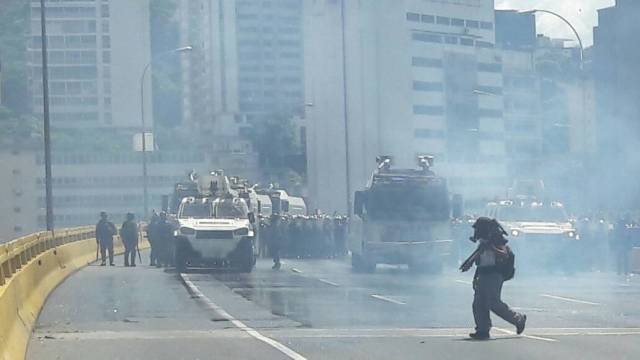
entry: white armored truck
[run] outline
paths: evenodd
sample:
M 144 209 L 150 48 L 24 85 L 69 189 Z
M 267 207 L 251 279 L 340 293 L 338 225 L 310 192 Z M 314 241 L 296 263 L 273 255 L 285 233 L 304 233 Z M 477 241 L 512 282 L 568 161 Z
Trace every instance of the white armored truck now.
M 348 247 L 352 254 L 352 266 L 355 272 L 373 272 L 378 264 L 407 264 L 412 271 L 421 272 L 439 272 L 445 260 L 450 254 L 452 239 L 450 221 L 450 201 L 446 180 L 435 175 L 430 169 L 433 163 L 433 158 L 429 156 L 418 157 L 420 169 L 392 169 L 391 158 L 385 155 L 377 158 L 378 168 L 373 173 L 365 190 L 356 192 L 354 199 L 354 210 L 355 216 L 350 223 Z
M 175 232 L 174 257 L 176 267 L 180 272 L 189 267 L 201 266 L 212 267 L 227 267 L 243 272 L 251 272 L 255 265 L 257 254 L 256 234 L 254 226 L 254 214 L 250 211 L 246 200 L 239 196 L 238 191 L 230 186 L 229 180 L 222 171 L 216 171 L 207 176 L 197 179 L 198 185 L 198 191 L 196 196 L 182 197 L 176 216 L 178 227 Z

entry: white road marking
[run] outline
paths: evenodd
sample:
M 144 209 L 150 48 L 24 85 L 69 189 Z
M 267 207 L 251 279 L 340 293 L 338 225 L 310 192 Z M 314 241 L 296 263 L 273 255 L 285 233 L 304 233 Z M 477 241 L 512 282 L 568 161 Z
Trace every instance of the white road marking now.
M 380 295 L 372 294 L 370 296 L 376 299 L 388 302 L 399 305 L 406 305 L 406 303 L 404 302 Z
M 295 273 L 302 273 L 302 271 L 296 268 L 291 268 L 291 271 Z
M 246 325 L 241 321 L 236 319 L 222 308 L 206 297 L 194 283 L 190 281 L 188 275 L 182 274 L 181 272 L 180 276 L 190 291 L 202 301 L 213 311 L 233 324 L 233 325 L 242 330 L 254 338 L 267 344 L 281 352 L 293 360 L 307 360 L 304 356 L 277 341 L 263 335 L 254 329 Z
M 319 281 L 326 284 L 336 287 L 339 287 L 340 285 L 336 283 L 332 282 L 331 281 L 320 278 L 317 280 Z
M 44 341 L 50 340 L 61 341 L 96 340 L 100 341 L 134 339 L 150 340 L 211 339 L 244 338 L 251 338 L 244 329 L 225 329 L 201 330 L 172 330 L 110 331 L 64 332 L 35 332 L 33 337 Z M 320 328 L 305 329 L 279 328 L 265 331 L 271 336 L 291 338 L 334 338 L 338 339 L 359 338 L 421 338 L 466 337 L 470 329 L 464 328 Z M 640 336 L 640 328 L 532 328 L 527 330 L 527 334 L 522 337 L 543 341 L 556 340 L 547 338 L 544 336 L 564 337 L 587 336 Z M 515 335 L 511 330 L 494 328 L 495 330 L 510 336 Z
M 461 280 L 455 280 L 455 282 L 464 284 L 468 285 L 472 285 L 472 282 L 471 281 Z
M 598 303 L 586 301 L 570 298 L 558 296 L 547 294 L 540 294 L 540 296 L 553 299 L 582 304 L 592 305 L 597 306 L 602 304 Z
M 530 339 L 539 340 L 549 342 L 556 342 L 559 340 L 554 339 L 536 336 L 524 334 L 520 334 L 522 335 L 518 335 L 519 336 Z M 504 333 L 510 335 L 517 335 L 515 332 L 500 328 L 494 327 L 492 328 L 496 330 Z
M 540 312 L 545 311 L 544 309 L 540 308 L 522 307 L 512 307 L 512 309 L 520 311 L 527 311 Z

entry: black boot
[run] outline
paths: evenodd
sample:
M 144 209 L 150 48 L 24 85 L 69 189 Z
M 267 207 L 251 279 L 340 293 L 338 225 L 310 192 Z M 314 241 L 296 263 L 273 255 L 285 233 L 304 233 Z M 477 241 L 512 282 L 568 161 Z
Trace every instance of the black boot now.
M 477 331 L 474 333 L 470 333 L 469 336 L 471 339 L 476 340 L 489 340 L 490 338 L 490 336 L 488 332 L 477 332 Z

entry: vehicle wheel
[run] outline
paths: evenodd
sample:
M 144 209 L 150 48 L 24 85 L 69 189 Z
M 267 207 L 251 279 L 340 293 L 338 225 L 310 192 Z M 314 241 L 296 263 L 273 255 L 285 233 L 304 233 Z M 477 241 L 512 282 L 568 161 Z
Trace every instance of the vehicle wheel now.
M 256 263 L 256 258 L 254 254 L 253 244 L 249 241 L 248 242 L 243 243 L 242 247 L 238 250 L 236 264 L 239 272 L 244 273 L 249 273 L 253 270 Z
M 376 267 L 376 263 L 370 262 L 361 256 L 357 254 L 352 254 L 352 270 L 357 273 L 372 273 L 375 271 Z
M 185 249 L 183 248 L 185 247 L 178 244 L 177 245 L 174 252 L 174 261 L 177 273 L 181 273 L 187 271 L 187 255 Z

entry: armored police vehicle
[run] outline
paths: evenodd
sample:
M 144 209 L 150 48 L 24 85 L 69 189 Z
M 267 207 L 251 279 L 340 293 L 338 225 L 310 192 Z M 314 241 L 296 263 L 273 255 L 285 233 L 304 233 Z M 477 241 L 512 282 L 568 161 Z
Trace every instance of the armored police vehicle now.
M 510 245 L 519 255 L 519 263 L 523 266 L 561 267 L 566 268 L 560 259 L 562 255 L 575 251 L 580 241 L 580 237 L 574 225 L 569 219 L 562 203 L 554 201 L 542 201 L 530 196 L 520 195 L 511 200 L 504 200 L 487 203 L 485 215 L 491 218 L 496 218 L 510 235 Z
M 255 220 L 245 198 L 239 196 L 238 192 L 231 187 L 229 180 L 222 171 L 215 171 L 209 176 L 198 179 L 198 196 L 188 196 L 181 199 L 176 216 L 178 227 L 175 233 L 175 240 L 174 251 L 176 268 L 180 271 L 184 271 L 187 267 L 198 266 L 229 267 L 244 272 L 251 272 L 256 262 L 257 246 L 254 225 Z
M 450 220 L 450 201 L 446 179 L 435 175 L 430 169 L 433 164 L 433 157 L 427 156 L 418 157 L 420 169 L 392 169 L 390 156 L 382 156 L 377 159 L 378 167 L 373 173 L 364 191 L 356 191 L 354 199 L 354 212 L 356 216 L 350 223 L 348 247 L 352 254 L 352 266 L 355 271 L 373 272 L 378 264 L 407 264 L 411 270 L 420 272 L 424 271 L 437 272 L 441 270 L 445 258 L 450 255 L 452 240 Z

